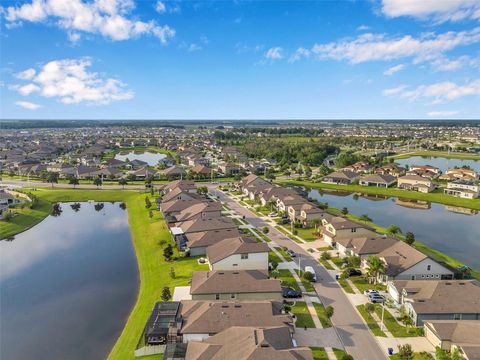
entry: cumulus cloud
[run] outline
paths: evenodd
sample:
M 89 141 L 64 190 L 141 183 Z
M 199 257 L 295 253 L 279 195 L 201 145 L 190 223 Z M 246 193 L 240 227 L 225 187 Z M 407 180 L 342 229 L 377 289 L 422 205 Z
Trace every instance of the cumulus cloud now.
M 32 3 L 26 3 L 20 6 L 10 6 L 2 10 L 8 25 L 13 26 L 26 21 L 38 23 L 52 21 L 59 27 L 73 33 L 83 32 L 101 35 L 115 41 L 125 40 L 142 35 L 149 35 L 157 37 L 163 44 L 175 35 L 175 30 L 166 25 L 160 26 L 153 20 L 146 22 L 129 18 L 129 14 L 134 7 L 133 0 L 96 0 L 89 2 L 78 0 L 32 0 Z
M 41 107 L 41 105 L 35 103 L 24 101 L 16 101 L 15 103 L 16 105 L 24 108 L 30 110 L 35 110 Z
M 438 22 L 451 21 L 457 21 L 467 19 L 471 19 L 476 20 L 480 19 L 480 2 L 477 0 L 382 0 L 382 11 L 386 16 L 391 17 L 409 16 L 420 19 L 431 19 Z
M 394 88 L 384 90 L 382 94 L 389 96 L 395 96 L 406 99 L 410 101 L 414 101 L 423 98 L 427 98 L 432 99 L 432 103 L 435 104 L 452 101 L 467 96 L 480 96 L 480 79 L 476 79 L 461 85 L 460 85 L 450 81 L 440 82 L 428 85 L 422 85 L 412 88 L 404 85 Z
M 83 59 L 68 59 L 52 61 L 42 66 L 28 84 L 23 85 L 17 84 L 11 87 L 22 95 L 27 96 L 33 93 L 49 98 L 57 98 L 61 102 L 65 104 L 77 104 L 83 102 L 89 104 L 108 104 L 113 101 L 133 99 L 133 92 L 127 89 L 125 84 L 116 79 L 110 78 L 103 78 L 98 74 L 94 72 L 89 72 L 88 69 L 92 64 L 90 59 L 85 58 Z
M 417 38 L 407 35 L 400 37 L 387 38 L 384 34 L 375 34 L 369 33 L 363 34 L 354 39 L 348 39 L 337 42 L 333 42 L 324 44 L 315 44 L 311 50 L 318 58 L 323 59 L 345 60 L 355 64 L 369 61 L 384 60 L 394 60 L 404 58 L 412 58 L 415 63 L 423 62 L 437 58 L 446 52 L 461 46 L 465 46 L 480 42 L 480 27 L 477 27 L 472 30 L 458 32 L 452 31 L 440 34 L 430 33 L 424 34 Z
M 403 64 L 400 64 L 393 66 L 384 71 L 383 74 L 386 76 L 390 76 L 404 69 L 405 67 L 405 65 Z
M 15 76 L 19 79 L 24 80 L 30 80 L 34 77 L 36 73 L 35 69 L 31 68 L 28 69 L 16 74 Z
M 280 47 L 273 47 L 269 49 L 268 49 L 265 54 L 264 56 L 268 59 L 271 60 L 279 60 L 283 58 L 283 49 Z
M 455 111 L 432 111 L 427 114 L 429 117 L 433 117 L 437 118 L 444 117 L 450 117 L 459 114 L 459 111 L 453 110 Z

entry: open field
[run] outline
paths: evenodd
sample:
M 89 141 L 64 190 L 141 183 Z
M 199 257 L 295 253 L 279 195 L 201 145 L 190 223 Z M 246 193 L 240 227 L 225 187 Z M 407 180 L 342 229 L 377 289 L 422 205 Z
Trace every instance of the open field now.
M 480 160 L 480 154 L 460 153 L 456 152 L 436 151 L 413 151 L 415 152 L 404 153 L 396 155 L 391 156 L 388 158 L 399 159 L 403 159 L 415 156 L 436 157 L 441 157 L 451 159 L 477 160 Z
M 383 188 L 355 185 L 342 185 L 321 183 L 321 182 L 316 183 L 309 181 L 283 180 L 277 181 L 277 183 L 284 186 L 286 185 L 293 186 L 302 186 L 317 189 L 330 189 L 348 191 L 369 194 L 381 195 L 418 200 L 433 202 L 448 205 L 480 210 L 480 199 L 463 199 L 437 192 L 429 193 L 423 193 L 398 189 L 396 188 Z
M 109 356 L 109 359 L 134 359 L 134 351 L 142 333 L 146 321 L 155 302 L 160 300 L 163 287 L 168 286 L 172 292 L 175 286 L 187 285 L 193 271 L 207 269 L 206 265 L 199 265 L 196 258 L 184 258 L 175 252 L 174 257 L 178 257 L 173 261 L 167 263 L 163 256 L 163 248 L 169 243 L 174 245 L 161 213 L 155 210 L 153 219 L 149 219 L 149 210 L 145 206 L 145 197 L 151 195 L 132 191 L 84 190 L 59 190 L 41 189 L 33 193 L 48 204 L 55 202 L 86 201 L 90 200 L 99 201 L 122 201 L 126 203 L 131 234 L 139 270 L 140 282 L 137 300 L 131 312 L 121 335 L 117 341 Z M 169 272 L 172 266 L 176 274 L 175 279 L 170 278 Z

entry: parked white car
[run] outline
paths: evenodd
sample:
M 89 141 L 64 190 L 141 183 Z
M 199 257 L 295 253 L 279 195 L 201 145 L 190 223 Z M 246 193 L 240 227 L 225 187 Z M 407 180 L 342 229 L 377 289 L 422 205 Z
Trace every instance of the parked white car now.
M 316 273 L 315 272 L 313 268 L 314 267 L 308 266 L 306 266 L 304 270 L 306 272 L 308 272 L 312 274 L 313 276 L 312 281 L 315 282 L 317 281 Z

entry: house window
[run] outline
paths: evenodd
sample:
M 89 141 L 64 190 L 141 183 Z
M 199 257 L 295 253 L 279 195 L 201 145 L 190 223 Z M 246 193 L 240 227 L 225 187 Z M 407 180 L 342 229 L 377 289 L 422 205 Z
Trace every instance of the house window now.
M 220 294 L 215 294 L 215 300 L 219 300 L 220 298 Z
M 454 314 L 453 319 L 456 320 L 461 320 L 462 318 L 462 314 Z
M 351 231 L 352 232 L 356 232 L 357 229 L 356 228 L 352 228 Z
M 243 260 L 248 259 L 248 254 L 241 254 L 241 259 Z
M 431 269 L 431 265 L 427 265 L 427 271 L 430 271 Z
M 231 299 L 236 299 L 236 294 L 232 293 L 230 296 Z
M 425 277 L 425 275 L 422 274 L 421 277 L 423 280 Z

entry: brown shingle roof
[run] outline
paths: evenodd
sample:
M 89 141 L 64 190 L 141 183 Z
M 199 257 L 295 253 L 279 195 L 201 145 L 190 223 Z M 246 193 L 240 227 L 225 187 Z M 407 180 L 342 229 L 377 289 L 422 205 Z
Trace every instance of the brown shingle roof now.
M 267 273 L 257 270 L 249 270 L 227 271 L 198 271 L 193 273 L 190 294 L 194 295 L 203 294 L 226 293 L 260 293 L 281 292 L 280 280 L 273 279 L 269 279 Z
M 252 239 L 243 237 L 234 237 L 236 238 L 226 239 L 217 243 L 217 244 L 207 247 L 207 256 L 210 264 L 214 264 L 232 255 L 238 254 L 259 253 L 269 252 L 269 248 L 267 244 L 263 243 L 259 243 Z
M 188 246 L 190 248 L 202 247 L 206 247 L 217 243 L 225 239 L 236 237 L 240 236 L 240 233 L 237 228 L 230 228 L 232 229 L 210 230 L 212 231 L 199 232 L 187 234 Z

